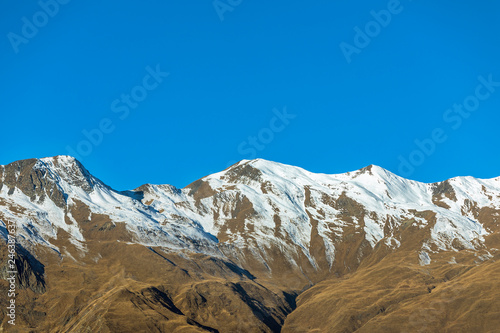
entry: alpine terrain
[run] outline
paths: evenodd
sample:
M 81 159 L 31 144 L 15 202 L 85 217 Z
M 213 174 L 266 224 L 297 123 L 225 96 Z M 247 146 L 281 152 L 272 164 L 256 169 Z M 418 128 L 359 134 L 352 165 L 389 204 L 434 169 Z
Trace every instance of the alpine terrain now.
M 500 332 L 500 179 L 453 178 L 439 183 L 427 184 L 405 179 L 374 165 L 352 172 L 333 175 L 311 173 L 300 168 L 264 160 L 243 160 L 223 171 L 204 177 L 181 189 L 168 185 L 145 184 L 131 191 L 116 191 L 92 175 L 80 162 L 68 155 L 47 158 L 22 160 L 0 167 L 0 332 L 417 332 Z

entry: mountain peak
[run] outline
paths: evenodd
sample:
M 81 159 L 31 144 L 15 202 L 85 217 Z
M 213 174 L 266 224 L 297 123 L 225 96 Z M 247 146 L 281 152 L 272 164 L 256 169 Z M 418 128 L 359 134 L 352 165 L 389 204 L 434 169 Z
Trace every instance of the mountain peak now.
M 66 155 L 56 155 L 56 156 L 40 158 L 36 160 L 38 160 L 37 166 L 43 166 L 43 165 L 57 169 L 71 169 L 75 168 L 80 169 L 85 169 L 83 165 L 74 157 Z
M 42 158 L 35 164 L 34 168 L 44 169 L 48 171 L 51 178 L 57 182 L 63 181 L 72 186 L 80 187 L 86 192 L 90 192 L 96 183 L 101 182 L 94 178 L 90 173 L 77 159 L 71 156 L 63 155 L 58 155 L 58 156 Z
M 67 155 L 55 155 L 57 156 L 46 157 L 38 159 L 45 162 L 52 161 L 57 161 L 58 163 L 65 164 L 71 164 L 80 163 L 75 157 Z
M 390 171 L 377 165 L 371 164 L 358 170 L 353 172 L 349 172 L 349 174 L 355 173 L 355 177 L 356 177 L 360 175 L 365 174 L 372 176 L 378 176 L 382 178 L 393 177 L 400 177 L 396 175 Z
M 88 170 L 77 160 L 74 157 L 64 155 L 35 159 L 20 160 L 1 167 L 0 172 L 1 180 L 0 189 L 5 185 L 8 189 L 8 195 L 14 194 L 16 188 L 34 201 L 42 201 L 48 196 L 57 206 L 62 207 L 66 206 L 67 194 L 71 187 L 77 187 L 88 193 L 92 191 L 95 185 L 101 182 L 90 174 Z
M 4 168 L 10 166 L 16 166 L 19 168 L 28 167 L 26 166 L 38 168 L 50 165 L 61 167 L 63 166 L 70 167 L 77 166 L 81 168 L 84 168 L 82 164 L 75 158 L 71 156 L 65 155 L 56 155 L 56 156 L 40 158 L 34 158 L 18 160 L 8 164 L 8 165 L 3 166 Z
M 384 170 L 386 170 L 376 165 L 372 164 L 369 165 L 358 170 L 358 171 L 362 172 L 365 172 L 372 173 L 372 170 L 377 171 Z

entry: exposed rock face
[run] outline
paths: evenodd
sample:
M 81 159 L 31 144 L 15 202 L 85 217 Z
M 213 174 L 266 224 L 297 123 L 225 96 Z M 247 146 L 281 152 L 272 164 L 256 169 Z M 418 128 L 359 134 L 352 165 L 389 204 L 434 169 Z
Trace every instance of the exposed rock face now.
M 18 314 L 18 328 L 37 331 L 164 332 L 182 331 L 191 332 L 320 332 L 384 331 L 384 327 L 401 327 L 410 333 L 426 326 L 422 331 L 452 331 L 465 325 L 467 318 L 477 318 L 468 327 L 478 332 L 492 329 L 493 313 L 480 310 L 485 306 L 498 310 L 499 302 L 485 294 L 485 289 L 477 290 L 470 283 L 493 288 L 497 282 L 486 277 L 496 272 L 500 245 L 500 178 L 484 180 L 463 176 L 434 184 L 424 184 L 404 179 L 373 165 L 354 172 L 337 175 L 314 174 L 299 168 L 262 160 L 242 161 L 224 171 L 202 178 L 182 189 L 167 185 L 146 184 L 132 191 L 116 192 L 94 177 L 74 157 L 57 157 L 19 161 L 0 167 L 0 220 L 17 224 Z M 464 308 L 458 296 L 441 302 L 435 295 L 448 295 L 453 284 L 483 306 Z M 446 310 L 428 322 L 409 317 L 418 306 L 435 308 L 438 301 Z M 1 303 L 0 319 L 6 329 L 5 306 Z M 0 229 L 2 240 L 7 238 L 6 223 L 1 222 Z M 6 292 L 7 283 L 0 280 L 0 292 Z M 1 266 L 0 277 L 5 279 L 5 266 Z M 6 247 L 2 245 L 0 254 L 5 258 Z
M 44 265 L 38 261 L 35 257 L 21 246 L 19 244 L 16 248 L 15 262 L 17 274 L 16 275 L 16 283 L 20 288 L 29 289 L 36 293 L 45 293 L 45 288 Z M 12 274 L 8 273 L 13 270 L 8 267 L 7 247 L 2 247 L 1 250 L 2 265 L 0 268 L 0 279 L 6 280 Z

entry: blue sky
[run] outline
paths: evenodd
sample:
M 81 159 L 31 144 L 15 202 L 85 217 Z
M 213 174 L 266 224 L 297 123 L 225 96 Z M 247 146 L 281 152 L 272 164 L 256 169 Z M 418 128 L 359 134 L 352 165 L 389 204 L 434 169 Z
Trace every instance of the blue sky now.
M 393 1 L 250 1 L 246 0 L 194 1 L 108 1 L 48 0 L 25 2 L 3 0 L 0 15 L 0 106 L 2 121 L 0 165 L 20 159 L 74 153 L 92 173 L 117 189 L 132 189 L 144 183 L 167 183 L 181 187 L 205 175 L 222 170 L 235 161 L 257 157 L 299 166 L 314 172 L 340 173 L 375 164 L 409 178 L 429 183 L 464 174 L 485 178 L 500 176 L 499 132 L 500 111 L 500 3 L 493 2 L 409 0 Z

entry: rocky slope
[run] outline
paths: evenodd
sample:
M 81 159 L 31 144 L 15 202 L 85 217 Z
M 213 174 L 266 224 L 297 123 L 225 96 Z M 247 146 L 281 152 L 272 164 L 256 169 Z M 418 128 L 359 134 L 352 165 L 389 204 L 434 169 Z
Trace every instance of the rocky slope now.
M 93 176 L 71 156 L 18 161 L 0 168 L 0 235 L 7 240 L 7 224 L 17 224 L 19 286 L 17 328 L 8 325 L 5 308 L 7 300 L 1 299 L 0 319 L 4 329 L 63 332 L 126 332 L 130 331 L 177 332 L 285 332 L 422 331 L 460 331 L 475 318 L 474 331 L 493 331 L 499 303 L 484 288 L 495 288 L 496 260 L 499 256 L 500 178 L 485 180 L 468 177 L 458 177 L 440 183 L 426 184 L 405 179 L 373 165 L 354 172 L 336 175 L 315 174 L 299 168 L 263 160 L 242 161 L 221 172 L 203 178 L 182 189 L 167 185 L 146 184 L 132 191 L 115 191 Z M 431 309 L 439 304 L 440 314 L 430 318 L 410 318 L 416 308 Z M 8 251 L 3 240 L 0 255 L 5 260 Z M 449 294 L 450 290 L 459 290 L 468 297 Z M 6 294 L 7 283 L 1 282 L 0 292 Z M 470 300 L 482 303 L 475 306 L 463 304 Z M 7 271 L 3 264 L 0 276 Z

